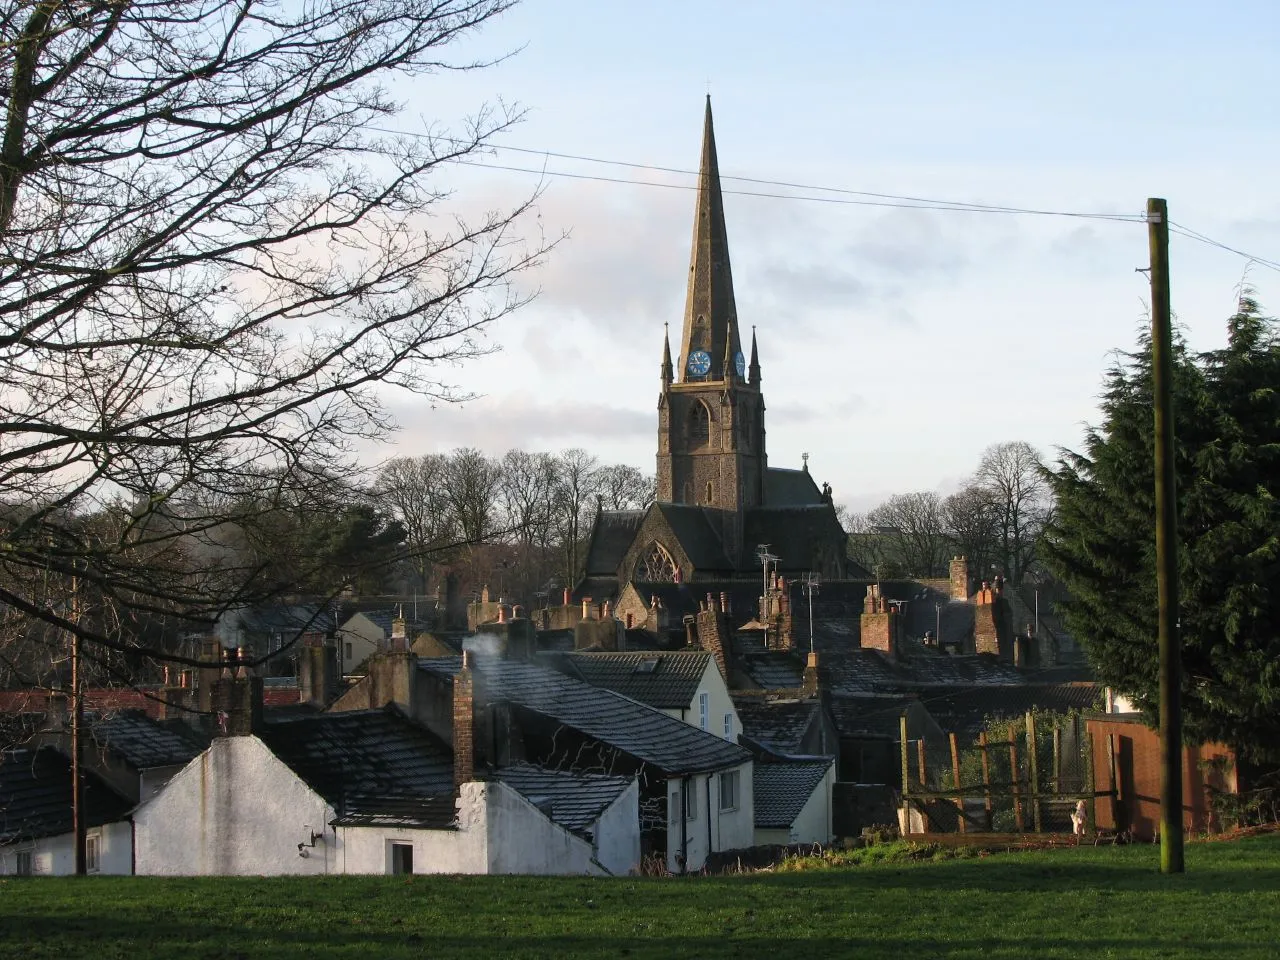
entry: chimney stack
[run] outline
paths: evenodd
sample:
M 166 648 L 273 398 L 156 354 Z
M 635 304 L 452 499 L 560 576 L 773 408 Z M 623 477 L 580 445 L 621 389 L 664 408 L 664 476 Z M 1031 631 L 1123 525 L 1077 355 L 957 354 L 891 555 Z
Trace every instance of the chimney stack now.
M 263 683 L 261 677 L 253 675 L 249 663 L 251 658 L 247 649 L 241 646 L 234 651 L 225 650 L 222 675 L 217 682 L 214 697 L 217 714 L 217 733 L 226 736 L 251 736 L 261 728 L 263 716 Z
M 304 639 L 299 662 L 299 701 L 322 709 L 327 706 L 336 691 L 337 669 L 337 652 L 334 643 L 319 634 L 308 634 Z
M 463 650 L 461 668 L 454 678 L 452 696 L 452 733 L 454 761 L 454 792 L 458 793 L 463 783 L 471 782 L 475 777 L 474 728 L 474 653 L 469 650 Z
M 391 622 L 390 649 L 394 652 L 405 652 L 409 646 L 407 631 L 407 624 L 403 616 L 403 608 L 399 607 L 397 615 Z

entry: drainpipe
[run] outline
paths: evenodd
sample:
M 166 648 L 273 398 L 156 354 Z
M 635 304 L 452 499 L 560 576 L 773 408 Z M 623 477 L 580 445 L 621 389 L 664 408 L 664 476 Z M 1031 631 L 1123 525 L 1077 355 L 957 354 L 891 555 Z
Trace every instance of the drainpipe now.
M 681 800 L 678 812 L 681 826 L 681 875 L 688 872 L 688 832 L 686 811 L 688 802 L 688 789 L 691 777 L 684 776 L 681 781 Z
M 707 776 L 706 802 L 707 822 L 707 840 L 708 846 L 707 859 L 710 860 L 710 855 L 714 850 L 712 839 L 712 834 L 711 813 L 712 809 L 710 796 L 711 778 L 712 774 L 708 773 Z

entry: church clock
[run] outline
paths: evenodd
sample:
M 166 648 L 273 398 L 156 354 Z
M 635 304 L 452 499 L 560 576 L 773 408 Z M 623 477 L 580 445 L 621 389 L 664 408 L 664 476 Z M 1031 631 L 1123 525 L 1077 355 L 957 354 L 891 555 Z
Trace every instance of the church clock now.
M 711 360 L 710 355 L 705 351 L 701 350 L 697 350 L 690 353 L 687 363 L 687 370 L 689 374 L 696 376 L 705 376 L 709 371 L 711 367 Z
M 746 361 L 742 352 L 738 351 L 735 355 L 734 360 L 735 368 L 739 377 L 744 379 L 746 375 Z

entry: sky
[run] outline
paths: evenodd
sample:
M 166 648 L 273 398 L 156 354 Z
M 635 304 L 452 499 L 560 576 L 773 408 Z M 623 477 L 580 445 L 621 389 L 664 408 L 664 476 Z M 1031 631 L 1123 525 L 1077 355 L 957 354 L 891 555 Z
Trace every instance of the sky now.
M 679 348 L 694 201 L 696 171 L 706 95 L 713 107 L 739 322 L 759 336 L 770 465 L 798 467 L 805 452 L 817 481 L 832 483 L 836 501 L 864 511 L 896 492 L 958 489 L 990 444 L 1025 439 L 1046 455 L 1079 445 L 1086 425 L 1096 422 L 1103 371 L 1146 324 L 1148 241 L 1146 224 L 1095 219 L 908 209 L 796 199 L 857 197 L 730 180 L 739 177 L 856 191 L 1061 211 L 1138 215 L 1152 196 L 1167 198 L 1171 220 L 1258 257 L 1280 260 L 1280 123 L 1280 3 L 1042 3 L 774 2 L 528 0 L 456 49 L 461 57 L 505 60 L 485 70 L 417 77 L 392 89 L 403 105 L 398 130 L 451 129 L 489 102 L 525 111 L 482 163 L 442 172 L 459 210 L 491 210 L 541 190 L 526 235 L 562 238 L 539 268 L 518 281 L 535 300 L 488 330 L 494 353 L 443 374 L 477 399 L 460 406 L 433 406 L 402 392 L 386 397 L 400 428 L 374 456 L 415 455 L 473 445 L 498 456 L 510 447 L 554 451 L 575 446 L 653 472 L 663 324 Z M 1193 349 L 1219 347 L 1242 280 L 1252 284 L 1265 310 L 1280 311 L 1280 273 L 1208 245 L 1174 235 L 1170 254 L 1173 309 Z M 563 159 L 553 153 L 669 168 L 663 171 Z M 648 182 L 659 186 L 568 178 L 561 173 Z

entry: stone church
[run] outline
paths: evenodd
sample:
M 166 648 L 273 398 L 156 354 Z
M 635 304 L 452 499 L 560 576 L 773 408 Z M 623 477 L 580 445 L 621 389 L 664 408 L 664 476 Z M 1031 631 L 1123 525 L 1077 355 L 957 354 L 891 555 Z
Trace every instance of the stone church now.
M 651 585 L 750 582 L 758 589 L 762 575 L 760 547 L 767 547 L 774 573 L 789 578 L 812 572 L 826 580 L 863 575 L 846 557 L 846 535 L 836 515 L 828 486 L 820 489 L 806 469 L 769 467 L 766 447 L 765 406 L 758 346 L 752 326 L 749 360 L 744 352 L 743 329 L 737 314 L 710 104 L 707 100 L 685 309 L 678 358 L 673 362 L 669 335 L 664 339 L 658 400 L 657 499 L 646 511 L 599 511 L 588 546 L 585 579 L 574 593 L 599 601 L 619 597 L 625 592 L 647 597 Z

